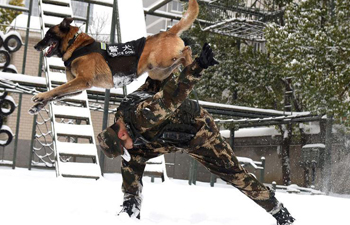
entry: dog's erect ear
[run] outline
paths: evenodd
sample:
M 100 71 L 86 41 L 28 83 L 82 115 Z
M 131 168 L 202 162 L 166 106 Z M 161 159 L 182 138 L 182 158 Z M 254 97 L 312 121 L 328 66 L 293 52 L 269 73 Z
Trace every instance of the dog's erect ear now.
M 73 18 L 67 17 L 68 18 L 64 18 L 62 22 L 60 23 L 59 28 L 63 31 L 67 31 L 71 28 L 70 27 L 71 22 L 72 24 Z

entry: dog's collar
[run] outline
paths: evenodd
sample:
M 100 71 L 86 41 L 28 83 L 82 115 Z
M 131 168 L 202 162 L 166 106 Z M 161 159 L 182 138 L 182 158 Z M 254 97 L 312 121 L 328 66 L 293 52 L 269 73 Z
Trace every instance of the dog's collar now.
M 79 30 L 78 32 L 74 34 L 73 38 L 68 41 L 68 45 L 66 50 L 60 54 L 62 54 L 62 57 L 68 50 L 75 41 L 81 32 Z
M 68 46 L 66 52 L 70 47 L 75 41 L 78 36 L 79 36 L 80 32 L 78 30 L 78 32 L 74 34 L 73 38 L 68 41 Z

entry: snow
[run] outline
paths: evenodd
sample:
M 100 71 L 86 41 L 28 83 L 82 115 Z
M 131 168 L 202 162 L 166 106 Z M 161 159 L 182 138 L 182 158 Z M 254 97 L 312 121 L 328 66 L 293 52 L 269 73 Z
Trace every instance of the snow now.
M 85 143 L 78 143 L 66 142 L 56 141 L 56 148 L 59 154 L 63 154 L 81 156 L 96 156 L 96 146 L 95 144 Z
M 275 127 L 259 127 L 257 128 L 242 128 L 235 132 L 234 136 L 237 138 L 240 137 L 256 137 L 269 136 L 273 136 L 280 135 L 280 134 L 276 129 Z M 221 135 L 226 138 L 230 138 L 230 130 L 224 130 L 220 131 Z
M 71 176 L 92 177 L 99 178 L 101 175 L 100 165 L 93 163 L 87 163 L 69 162 L 60 162 L 59 165 L 59 173 L 63 175 L 64 176 Z
M 207 183 L 197 182 L 197 185 L 188 185 L 188 181 L 170 179 L 161 184 L 160 179 L 155 179 L 155 183 L 151 183 L 149 177 L 144 177 L 143 203 L 141 211 L 141 221 L 123 216 L 117 216 L 121 209 L 120 204 L 122 203 L 121 174 L 105 174 L 105 177 L 98 180 L 88 179 L 56 178 L 54 170 L 30 170 L 18 168 L 14 170 L 7 167 L 0 167 L 0 179 L 2 194 L 0 207 L 1 217 L 1 224 L 35 224 L 48 222 L 53 225 L 69 224 L 74 225 L 80 224 L 89 225 L 101 224 L 106 225 L 124 224 L 133 225 L 158 225 L 162 224 L 173 225 L 235 225 L 239 224 L 250 225 L 276 225 L 275 220 L 261 208 L 234 188 L 223 183 L 216 183 L 214 189 Z M 283 191 L 278 191 L 276 195 L 283 203 L 297 220 L 293 225 L 314 225 L 347 224 L 349 220 L 348 206 L 350 202 L 350 198 L 343 196 L 334 197 L 322 195 L 296 194 L 289 194 Z
M 17 29 L 25 30 L 27 26 L 28 15 L 24 14 L 20 14 L 11 22 L 10 27 L 13 27 Z M 36 16 L 31 16 L 30 23 L 30 30 L 35 31 L 41 32 L 40 31 L 40 18 Z
M 257 165 L 258 164 L 262 165 L 261 164 L 261 162 L 259 162 L 255 161 L 250 158 L 244 157 L 237 157 L 238 161 L 241 163 L 245 164 L 249 164 L 255 169 L 264 169 L 264 168 Z
M 325 145 L 321 143 L 316 143 L 318 144 L 308 144 L 303 146 L 303 148 L 325 148 Z
M 285 112 L 271 109 L 265 109 L 249 107 L 240 106 L 230 105 L 220 103 L 216 103 L 204 101 L 199 101 L 199 104 L 203 106 L 213 107 L 218 108 L 228 108 L 237 110 L 248 111 L 264 113 L 268 114 L 279 115 L 284 115 L 303 116 L 310 115 L 310 112 L 294 112 L 290 114 L 287 113 L 289 112 Z
M 166 179 L 168 179 L 166 174 L 166 170 L 165 161 L 164 155 L 162 155 L 155 158 L 151 158 L 153 159 L 148 160 L 148 163 L 150 163 L 150 164 L 146 164 L 145 171 L 149 172 L 153 172 L 164 173 L 165 180 Z

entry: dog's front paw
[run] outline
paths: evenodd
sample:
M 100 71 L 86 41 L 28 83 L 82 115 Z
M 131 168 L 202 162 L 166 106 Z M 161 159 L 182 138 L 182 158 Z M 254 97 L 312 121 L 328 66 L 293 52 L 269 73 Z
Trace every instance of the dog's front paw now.
M 44 102 L 46 98 L 45 99 L 45 94 L 43 93 L 38 93 L 40 94 L 35 94 L 37 95 L 33 96 L 31 100 L 32 100 L 32 102 L 36 103 L 40 102 Z
M 30 113 L 28 114 L 34 115 L 38 114 L 38 112 L 44 108 L 46 104 L 47 103 L 41 102 L 39 102 L 32 106 L 32 108 L 30 108 L 28 112 Z

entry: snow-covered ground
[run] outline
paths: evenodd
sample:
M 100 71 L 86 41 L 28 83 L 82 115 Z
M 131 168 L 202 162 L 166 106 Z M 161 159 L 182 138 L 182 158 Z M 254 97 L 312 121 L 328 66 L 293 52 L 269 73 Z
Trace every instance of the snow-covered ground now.
M 1 192 L 0 203 L 0 224 L 7 224 L 16 225 L 20 224 L 89 225 L 109 225 L 126 224 L 131 225 L 135 224 L 150 225 L 158 224 L 167 225 L 185 225 L 189 224 L 208 225 L 275 225 L 275 220 L 262 209 L 234 188 L 223 183 L 218 183 L 213 188 L 207 183 L 197 182 L 196 186 L 189 186 L 187 181 L 170 179 L 163 183 L 157 178 L 155 183 L 151 183 L 149 177 L 144 178 L 144 189 L 143 194 L 144 198 L 141 216 L 141 221 L 127 217 L 117 216 L 122 201 L 121 174 L 106 174 L 104 178 L 98 180 L 63 178 L 56 178 L 54 170 L 30 170 L 18 168 L 14 170 L 6 167 L 0 167 L 0 188 Z M 321 195 L 291 194 L 277 192 L 277 197 L 285 204 L 296 219 L 295 225 L 316 225 L 350 224 L 350 216 L 348 209 L 350 198 L 342 197 L 333 197 Z
M 223 183 L 217 184 L 213 188 L 207 183 L 197 182 L 196 186 L 189 186 L 187 181 L 169 179 L 162 183 L 157 178 L 155 183 L 151 183 L 149 178 L 144 178 L 143 203 L 140 221 L 117 215 L 121 208 L 122 198 L 120 174 L 107 174 L 98 181 L 86 179 L 56 178 L 54 171 L 40 170 L 14 169 L 0 166 L 0 225 L 35 225 L 39 224 L 60 225 L 127 225 L 139 224 L 146 225 L 186 225 L 190 224 L 207 225 L 272 225 L 276 224 L 275 220 L 261 208 L 234 188 Z M 321 195 L 291 194 L 277 192 L 277 198 L 282 201 L 296 219 L 295 225 L 311 225 L 350 224 L 350 214 L 347 210 L 350 203 L 350 198 L 344 197 L 333 197 Z M 123 42 L 136 39 L 146 35 L 146 28 L 143 11 L 142 1 L 118 0 L 119 6 L 122 38 Z M 143 82 L 144 76 L 135 87 L 127 89 L 129 94 Z M 96 6 L 95 13 L 102 13 Z M 39 24 L 38 18 L 34 24 Z

